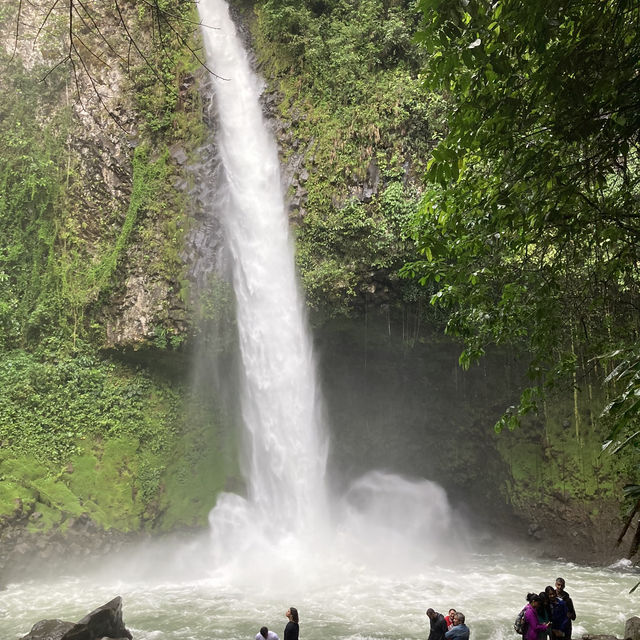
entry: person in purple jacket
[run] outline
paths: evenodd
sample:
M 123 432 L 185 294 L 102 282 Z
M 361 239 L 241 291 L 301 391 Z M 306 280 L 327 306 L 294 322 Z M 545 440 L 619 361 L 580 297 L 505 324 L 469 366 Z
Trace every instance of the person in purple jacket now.
M 546 638 L 548 629 L 550 623 L 543 623 L 539 622 L 537 612 L 542 603 L 542 601 L 538 594 L 531 594 L 527 597 L 528 602 L 524 610 L 525 612 L 526 630 L 523 636 L 525 640 L 536 640 Z

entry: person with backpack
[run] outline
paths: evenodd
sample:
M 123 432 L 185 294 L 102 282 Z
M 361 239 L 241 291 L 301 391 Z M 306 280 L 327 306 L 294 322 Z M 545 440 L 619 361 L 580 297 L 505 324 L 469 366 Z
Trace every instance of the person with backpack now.
M 524 640 L 541 640 L 547 637 L 547 634 L 550 623 L 545 623 L 539 622 L 538 615 L 538 610 L 542 604 L 541 598 L 536 593 L 531 593 L 527 595 L 528 603 L 521 612 L 516 620 L 514 627 L 517 632 L 522 634 Z

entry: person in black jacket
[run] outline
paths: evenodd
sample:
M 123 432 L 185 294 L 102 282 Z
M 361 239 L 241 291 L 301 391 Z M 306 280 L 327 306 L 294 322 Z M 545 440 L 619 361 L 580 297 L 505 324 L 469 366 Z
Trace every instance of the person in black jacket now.
M 555 582 L 555 587 L 557 595 L 563 600 L 567 608 L 567 613 L 569 621 L 565 631 L 565 640 L 571 640 L 572 630 L 572 623 L 576 618 L 576 614 L 573 602 L 569 594 L 565 590 L 565 580 L 559 576 Z
M 430 632 L 427 640 L 443 640 L 448 629 L 447 624 L 443 615 L 435 611 L 431 608 L 426 610 L 426 614 L 429 618 L 430 622 Z
M 294 607 L 290 607 L 285 614 L 289 621 L 286 626 L 284 632 L 284 640 L 299 640 L 299 618 L 297 609 Z

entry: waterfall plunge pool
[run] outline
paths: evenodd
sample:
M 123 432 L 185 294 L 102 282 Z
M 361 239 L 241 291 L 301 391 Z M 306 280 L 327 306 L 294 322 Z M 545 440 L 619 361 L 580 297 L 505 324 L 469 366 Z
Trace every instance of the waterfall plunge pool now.
M 430 606 L 444 613 L 450 606 L 464 612 L 474 639 L 514 639 L 513 620 L 524 603 L 524 595 L 533 589 L 540 591 L 559 575 L 564 576 L 577 610 L 574 639 L 585 633 L 610 633 L 622 636 L 625 620 L 635 613 L 637 596 L 628 593 L 639 577 L 631 568 L 589 568 L 559 561 L 529 559 L 514 553 L 456 551 L 409 571 L 380 571 L 345 559 L 316 557 L 297 573 L 278 572 L 273 562 L 245 567 L 245 571 L 223 569 L 208 576 L 187 578 L 175 567 L 173 579 L 159 575 L 140 578 L 141 566 L 129 561 L 91 575 L 11 583 L 0 594 L 0 637 L 6 640 L 17 640 L 42 618 L 58 618 L 75 621 L 115 596 L 122 595 L 124 620 L 136 640 L 252 640 L 262 625 L 266 625 L 282 638 L 287 607 L 296 606 L 300 613 L 301 636 L 302 640 L 426 639 L 428 626 L 425 610 Z M 176 551 L 168 547 L 164 552 L 175 557 Z

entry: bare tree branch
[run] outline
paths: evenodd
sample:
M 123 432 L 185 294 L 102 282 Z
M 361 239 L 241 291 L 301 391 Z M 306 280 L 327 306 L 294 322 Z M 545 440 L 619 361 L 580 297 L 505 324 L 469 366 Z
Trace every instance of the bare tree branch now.
M 22 8 L 22 0 L 19 0 L 17 13 L 15 33 L 14 40 L 14 47 L 12 53 L 10 57 L 10 61 L 13 61 L 17 51 L 19 35 L 19 30 L 21 18 Z
M 76 0 L 77 4 L 82 8 L 87 17 L 90 21 L 94 30 L 112 53 L 122 62 L 125 63 L 126 61 L 112 45 L 110 41 L 105 37 L 96 21 L 86 5 L 80 0 Z M 76 9 L 76 13 L 80 16 L 87 28 L 91 28 L 89 26 Z
M 58 20 L 52 19 L 57 12 L 63 11 L 65 34 L 61 57 L 42 77 L 42 82 L 64 65 L 70 65 L 78 98 L 83 94 L 82 86 L 90 86 L 100 105 L 118 125 L 122 126 L 118 117 L 108 106 L 99 68 L 113 70 L 113 60 L 117 60 L 126 74 L 131 77 L 132 71 L 142 65 L 148 69 L 155 79 L 167 92 L 177 95 L 178 89 L 163 71 L 156 58 L 167 60 L 173 57 L 176 49 L 182 49 L 189 53 L 197 64 L 214 77 L 223 80 L 229 80 L 216 73 L 207 65 L 202 47 L 194 45 L 191 39 L 195 27 L 206 29 L 217 29 L 193 18 L 188 12 L 197 5 L 197 0 L 187 0 L 177 7 L 164 8 L 158 0 L 135 0 L 134 7 L 143 8 L 152 29 L 150 34 L 138 34 L 139 26 L 125 9 L 124 0 L 112 0 L 108 3 L 98 0 L 18 0 L 12 59 L 19 50 L 19 37 L 24 38 L 24 19 L 27 7 L 39 15 L 34 25 L 33 44 L 42 40 L 46 30 L 58 35 Z M 89 64 L 87 56 L 91 56 L 99 65 Z M 86 109 L 80 98 L 81 107 Z
M 47 12 L 38 29 L 33 41 L 35 45 L 35 43 L 38 39 L 42 31 L 46 25 L 52 13 L 60 2 L 60 0 L 55 0 Z M 72 0 L 70 0 L 70 13 L 72 10 L 73 5 Z M 70 30 L 71 28 L 71 20 L 70 22 Z

